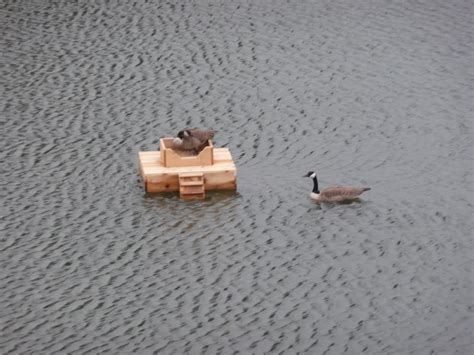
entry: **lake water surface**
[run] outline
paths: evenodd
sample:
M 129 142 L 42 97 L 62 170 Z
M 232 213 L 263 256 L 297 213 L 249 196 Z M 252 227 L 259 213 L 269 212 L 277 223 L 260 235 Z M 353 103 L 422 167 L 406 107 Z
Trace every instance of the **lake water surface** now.
M 438 1 L 119 1 L 4 1 L 0 4 L 1 160 L 0 315 L 0 354 L 469 354 L 473 353 L 473 279 L 472 269 L 473 189 L 473 5 L 470 0 Z M 182 202 L 177 195 L 146 195 L 138 174 L 138 150 L 156 150 L 160 136 L 170 136 L 186 126 L 216 129 L 215 145 L 229 147 L 238 168 L 238 192 L 208 193 L 205 201 Z M 311 169 L 317 171 L 321 187 L 340 183 L 372 187 L 359 202 L 320 206 L 309 199 L 312 181 L 301 176 Z

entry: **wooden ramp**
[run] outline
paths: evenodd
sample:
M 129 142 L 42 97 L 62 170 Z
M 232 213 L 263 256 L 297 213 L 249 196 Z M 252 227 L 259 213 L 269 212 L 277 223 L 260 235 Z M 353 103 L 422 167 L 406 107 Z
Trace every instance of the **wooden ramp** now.
M 180 197 L 184 199 L 188 199 L 197 198 L 201 199 L 205 197 L 205 193 L 204 178 L 203 173 L 197 172 L 190 173 L 179 173 L 179 183 Z

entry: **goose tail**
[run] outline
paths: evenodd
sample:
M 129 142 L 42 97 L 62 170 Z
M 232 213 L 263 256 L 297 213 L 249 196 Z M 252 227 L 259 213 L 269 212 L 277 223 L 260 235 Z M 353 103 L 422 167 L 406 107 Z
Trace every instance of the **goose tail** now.
M 371 188 L 369 187 L 364 187 L 363 190 L 363 192 L 371 190 Z

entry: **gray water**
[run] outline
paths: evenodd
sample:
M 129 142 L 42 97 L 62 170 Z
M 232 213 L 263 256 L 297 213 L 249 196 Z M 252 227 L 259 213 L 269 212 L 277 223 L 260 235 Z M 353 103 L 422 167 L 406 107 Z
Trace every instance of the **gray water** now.
M 440 1 L 300 1 L 122 1 L 71 2 L 3 1 L 0 9 L 1 37 L 1 140 L 0 339 L 0 354 L 469 354 L 473 352 L 473 276 L 472 271 L 473 185 L 473 6 L 470 0 Z M 186 126 L 216 129 L 215 145 L 229 147 L 238 169 L 238 192 L 208 193 L 205 201 L 182 202 L 176 194 L 147 196 L 138 175 L 138 150 L 155 150 L 160 137 L 173 135 Z M 310 170 L 317 170 L 321 187 L 338 184 L 371 186 L 359 201 L 350 204 L 318 205 L 309 199 L 312 181 L 301 176 Z

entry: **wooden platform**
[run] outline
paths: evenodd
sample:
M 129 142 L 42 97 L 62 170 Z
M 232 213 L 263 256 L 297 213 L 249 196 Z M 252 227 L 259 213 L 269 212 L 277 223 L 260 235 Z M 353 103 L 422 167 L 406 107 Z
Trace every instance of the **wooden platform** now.
M 212 165 L 192 166 L 181 166 L 165 167 L 163 161 L 160 151 L 139 152 L 139 170 L 147 192 L 169 192 L 180 191 L 181 197 L 204 197 L 205 191 L 212 190 L 236 190 L 236 167 L 229 150 L 226 148 L 213 148 Z

